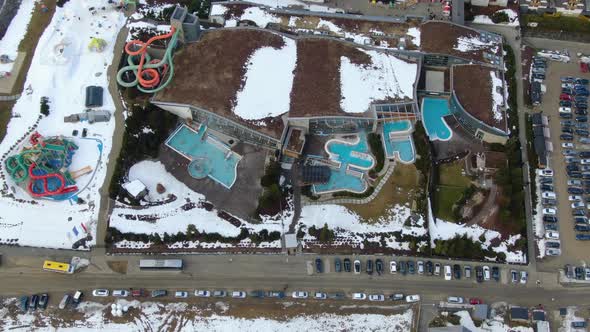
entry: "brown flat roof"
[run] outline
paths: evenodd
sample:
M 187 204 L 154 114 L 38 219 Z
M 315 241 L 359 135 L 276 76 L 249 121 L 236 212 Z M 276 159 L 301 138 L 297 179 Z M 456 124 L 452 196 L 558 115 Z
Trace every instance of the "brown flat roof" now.
M 421 51 L 428 53 L 446 54 L 481 62 L 488 63 L 483 54 L 485 52 L 500 56 L 502 56 L 501 51 L 501 43 L 492 42 L 486 43 L 478 43 L 476 47 L 470 48 L 466 51 L 458 50 L 459 38 L 466 39 L 479 38 L 480 33 L 475 30 L 465 27 L 449 23 L 436 21 L 429 21 L 421 24 Z
M 452 79 L 453 89 L 460 103 L 467 112 L 476 118 L 488 125 L 496 128 L 505 132 L 507 131 L 505 112 L 500 112 L 494 113 L 492 109 L 493 105 L 493 87 L 491 79 L 491 72 L 495 72 L 495 69 L 480 65 L 460 65 L 452 67 Z
M 250 56 L 258 49 L 262 47 L 270 47 L 279 48 L 284 45 L 283 37 L 277 34 L 249 29 L 229 30 L 219 29 L 204 33 L 199 42 L 185 45 L 183 49 L 175 54 L 174 59 L 175 72 L 172 82 L 165 88 L 154 96 L 154 101 L 170 102 L 193 105 L 232 120 L 243 125 L 275 138 L 280 138 L 284 129 L 284 125 L 280 116 L 251 121 L 240 118 L 232 112 L 236 99 L 236 94 L 243 87 L 246 68 L 245 64 Z

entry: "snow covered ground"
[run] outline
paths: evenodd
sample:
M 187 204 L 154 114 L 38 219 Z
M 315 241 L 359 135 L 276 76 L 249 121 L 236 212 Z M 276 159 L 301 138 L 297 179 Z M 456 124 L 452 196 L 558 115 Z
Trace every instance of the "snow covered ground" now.
M 0 326 L 5 330 L 34 325 L 34 331 L 56 331 L 55 326 L 60 331 L 180 331 L 240 332 L 281 331 L 380 331 L 402 332 L 411 330 L 413 314 L 412 310 L 408 310 L 401 314 L 386 315 L 382 314 L 346 314 L 338 315 L 332 314 L 300 315 L 278 320 L 264 317 L 254 318 L 243 318 L 214 313 L 186 303 L 165 303 L 117 300 L 116 303 L 129 309 L 119 317 L 114 318 L 111 314 L 111 306 L 93 302 L 82 302 L 75 310 L 83 315 L 82 319 L 64 322 L 59 318 L 42 311 L 34 313 L 19 314 L 15 317 L 9 313 L 6 307 L 16 305 L 17 299 L 8 299 L 4 301 L 4 308 L 0 309 Z M 215 304 L 222 312 L 230 308 L 227 303 L 220 301 Z
M 1 183 L 5 193 L 0 199 L 1 220 L 0 227 L 0 241 L 23 245 L 56 248 L 71 248 L 73 242 L 85 237 L 83 226 L 94 236 L 100 203 L 100 196 L 98 190 L 105 180 L 105 172 L 115 123 L 113 119 L 108 123 L 82 124 L 63 123 L 64 116 L 85 111 L 85 87 L 91 85 L 104 87 L 103 109 L 113 112 L 115 108 L 113 100 L 108 91 L 107 69 L 113 59 L 113 47 L 118 33 L 125 21 L 123 14 L 111 7 L 106 0 L 68 1 L 63 8 L 57 8 L 52 20 L 40 39 L 25 82 L 26 92 L 16 103 L 12 111 L 13 116 L 8 124 L 7 135 L 0 145 L 0 155 L 6 154 L 11 155 L 19 151 L 21 138 L 28 139 L 34 125 L 39 119 L 40 97 L 48 97 L 50 104 L 50 116 L 40 118 L 36 130 L 44 136 L 62 135 L 69 136 L 74 129 L 88 128 L 88 139 L 74 138 L 74 142 L 81 146 L 73 158 L 72 171 L 87 165 L 92 167 L 95 172 L 78 179 L 78 186 L 83 190 L 76 195 L 84 200 L 85 204 L 78 204 L 74 201 L 59 202 L 43 200 L 33 201 L 24 189 L 15 185 L 3 169 Z M 87 47 L 91 37 L 103 38 L 106 42 L 106 48 L 102 53 L 90 52 Z M 104 6 L 106 10 L 93 15 L 89 7 L 100 8 Z M 5 194 L 10 192 L 14 197 Z
M 535 209 L 533 212 L 533 229 L 536 239 L 537 245 L 539 249 L 538 258 L 542 258 L 545 257 L 545 241 L 544 236 L 545 232 L 543 220 L 542 208 L 542 198 L 538 195 L 536 204 Z M 539 178 L 536 174 L 535 177 L 536 192 L 541 194 Z
M 509 18 L 509 22 L 497 23 L 499 25 L 515 26 L 519 26 L 520 24 L 519 20 L 518 15 L 514 10 L 510 9 L 503 9 L 496 12 L 503 12 L 507 14 Z M 486 15 L 475 15 L 473 23 L 482 24 L 490 24 L 492 25 L 497 24 L 492 21 L 490 17 Z
M 489 230 L 477 225 L 467 226 L 463 224 L 459 224 L 445 221 L 440 219 L 436 219 L 436 223 L 430 214 L 428 228 L 430 236 L 431 245 L 434 247 L 434 241 L 437 239 L 444 240 L 448 240 L 458 236 L 466 235 L 474 241 L 479 243 L 479 237 L 484 234 L 485 240 L 481 244 L 482 249 L 486 249 L 491 245 L 492 240 L 500 238 L 501 234 L 497 231 Z M 494 252 L 498 253 L 502 252 L 506 254 L 506 261 L 510 263 L 526 263 L 526 255 L 521 251 L 509 251 L 508 247 L 513 246 L 521 236 L 520 234 L 516 234 L 503 241 L 497 246 L 491 248 Z
M 346 57 L 341 57 L 340 75 L 341 83 L 341 95 L 346 97 L 341 100 L 341 106 L 344 111 L 348 113 L 361 113 L 366 111 L 368 105 L 375 101 L 379 101 L 391 99 L 400 100 L 413 98 L 414 90 L 414 83 L 416 79 L 417 64 L 407 62 L 387 53 L 375 51 L 369 51 L 359 48 L 358 50 L 369 55 L 372 63 L 367 66 L 361 66 L 354 64 Z
M 36 0 L 22 0 L 19 8 L 8 27 L 4 36 L 0 42 L 0 54 L 8 55 L 11 60 L 15 60 L 17 56 L 18 46 L 26 34 L 27 28 L 31 19 Z M 0 72 L 11 72 L 13 66 L 13 62 L 3 64 L 0 63 Z
M 581 321 L 585 321 L 585 319 L 576 315 L 578 308 L 574 307 L 569 307 L 568 306 L 566 315 L 562 320 L 562 324 L 560 328 L 559 329 L 560 332 L 576 332 L 587 331 L 587 329 L 583 328 L 572 328 L 571 323 L 574 322 Z
M 360 216 L 341 205 L 329 204 L 323 205 L 310 205 L 302 207 L 301 216 L 297 227 L 303 226 L 321 228 L 326 222 L 331 230 L 335 230 L 336 240 L 333 245 L 348 243 L 357 245 L 363 249 L 363 240 L 367 239 L 371 241 L 379 242 L 381 235 L 385 236 L 388 248 L 403 250 L 409 250 L 409 243 L 397 241 L 395 237 L 385 233 L 399 232 L 403 235 L 415 237 L 419 237 L 427 235 L 427 231 L 424 219 L 420 216 L 414 216 L 416 220 L 412 222 L 410 226 L 405 226 L 405 222 L 412 215 L 409 207 L 397 205 L 391 208 L 377 221 L 370 223 L 364 222 Z M 307 234 L 303 241 L 309 244 L 314 244 L 315 238 Z M 418 246 L 427 245 L 426 240 Z
M 502 113 L 501 108 L 504 104 L 504 91 L 502 79 L 497 76 L 495 72 L 491 69 L 490 74 L 492 90 L 492 107 L 491 111 L 495 120 L 498 121 L 502 121 L 504 118 L 503 111 Z
M 153 206 L 137 208 L 118 203 L 112 213 L 109 225 L 124 233 L 126 232 L 140 234 L 175 234 L 179 232 L 186 232 L 188 225 L 194 225 L 199 232 L 206 233 L 216 233 L 228 237 L 234 237 L 240 234 L 242 227 L 257 233 L 266 228 L 269 232 L 276 231 L 282 232 L 281 218 L 287 226 L 292 218 L 291 210 L 278 217 L 263 216 L 262 223 L 256 224 L 234 217 L 241 225 L 241 227 L 235 225 L 218 215 L 219 211 L 214 208 L 208 210 L 204 204 L 208 204 L 204 195 L 193 191 L 165 170 L 164 165 L 159 162 L 143 161 L 129 168 L 129 180 L 140 180 L 149 189 L 149 201 L 154 202 L 162 202 L 171 194 L 177 196 L 175 200 Z M 176 244 L 170 247 L 175 248 L 181 246 L 185 248 L 214 248 L 231 247 L 231 245 L 219 243 L 206 243 L 192 242 L 187 244 Z M 280 248 L 280 241 L 275 241 L 271 243 L 263 243 L 260 247 L 273 248 Z M 159 195 L 156 188 L 159 182 L 166 188 L 166 192 Z M 238 245 L 245 246 L 256 246 L 246 239 Z M 141 244 L 122 243 L 117 246 L 131 245 L 131 249 Z
M 481 40 L 477 37 L 466 37 L 462 36 L 457 39 L 457 44 L 452 47 L 456 50 L 464 53 L 471 52 L 481 50 L 485 50 L 489 49 L 492 53 L 497 53 L 499 49 L 499 45 L 492 40 L 485 42 Z
M 297 60 L 297 49 L 295 40 L 288 38 L 283 38 L 285 44 L 282 48 L 278 49 L 271 47 L 264 47 L 256 50 L 247 61 L 247 70 L 244 79 L 244 85 L 242 90 L 237 93 L 235 106 L 233 112 L 237 115 L 244 119 L 251 120 L 256 120 L 268 117 L 274 117 L 284 113 L 288 112 L 290 105 L 290 96 L 293 83 L 293 75 Z

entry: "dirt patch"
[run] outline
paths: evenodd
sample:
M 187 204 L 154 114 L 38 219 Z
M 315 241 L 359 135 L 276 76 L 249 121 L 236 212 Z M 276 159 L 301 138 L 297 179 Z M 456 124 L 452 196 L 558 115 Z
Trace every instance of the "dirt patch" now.
M 352 115 L 342 111 L 340 104 L 341 97 L 340 70 L 341 57 L 347 57 L 353 63 L 360 66 L 371 64 L 371 58 L 365 53 L 352 46 L 336 41 L 324 39 L 310 39 L 299 40 L 297 47 L 297 61 L 291 95 L 290 116 L 295 117 L 306 117 L 318 115 Z
M 478 65 L 462 65 L 453 67 L 452 74 L 453 88 L 462 106 L 467 112 L 488 125 L 492 126 L 504 131 L 506 130 L 506 120 L 504 112 L 499 112 L 502 116 L 498 120 L 492 110 L 493 104 L 491 73 L 491 68 Z
M 236 94 L 243 88 L 247 61 L 254 52 L 263 47 L 270 47 L 278 49 L 286 45 L 282 37 L 274 33 L 248 29 L 234 30 L 220 30 L 207 32 L 198 43 L 189 44 L 174 56 L 175 76 L 171 85 L 164 89 L 155 96 L 155 100 L 188 104 L 203 108 L 274 137 L 280 137 L 283 130 L 283 124 L 280 117 L 251 121 L 244 120 L 235 115 L 232 111 L 236 101 Z M 259 125 L 262 121 L 266 125 Z
M 115 272 L 121 274 L 126 274 L 127 272 L 128 262 L 126 261 L 107 261 L 107 264 L 110 269 Z

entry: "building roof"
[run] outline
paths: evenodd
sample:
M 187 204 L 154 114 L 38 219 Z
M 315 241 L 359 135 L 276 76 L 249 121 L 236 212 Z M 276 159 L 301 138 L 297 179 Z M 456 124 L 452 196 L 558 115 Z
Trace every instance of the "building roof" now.
M 473 315 L 472 313 L 473 318 L 479 320 L 483 320 L 488 318 L 488 305 L 486 304 L 477 304 L 479 305 L 475 305 L 473 309 Z
M 528 320 L 529 318 L 528 314 L 528 310 L 527 308 L 519 307 L 511 307 L 510 310 L 510 318 L 513 320 Z
M 490 126 L 507 133 L 507 121 L 505 112 L 501 110 L 501 106 L 504 102 L 503 91 L 497 91 L 499 83 L 501 90 L 503 85 L 501 77 L 496 74 L 496 70 L 487 66 L 479 65 L 458 65 L 452 67 L 452 88 L 458 100 L 465 110 L 472 116 Z
M 436 21 L 427 21 L 421 25 L 421 51 L 428 53 L 446 54 L 470 60 L 486 63 L 493 63 L 490 55 L 494 56 L 494 61 L 502 61 L 502 39 L 497 35 L 454 24 L 448 22 Z
M 540 113 L 533 113 L 532 116 L 532 124 L 535 126 L 542 126 L 543 124 L 542 114 Z
M 534 310 L 532 313 L 532 317 L 533 321 L 545 321 L 546 319 L 546 315 L 545 311 L 541 310 Z
M 85 106 L 88 107 L 101 107 L 103 104 L 103 88 L 99 86 L 89 86 L 87 87 L 86 88 L 86 93 Z
M 302 130 L 300 129 L 291 127 L 289 132 L 288 135 L 286 149 L 296 152 L 299 154 L 302 152 L 303 147 L 305 143 L 305 138 Z
M 172 83 L 153 97 L 153 101 L 187 104 L 209 111 L 276 138 L 280 138 L 284 128 L 281 116 L 287 113 L 289 117 L 307 117 L 342 116 L 367 117 L 371 115 L 371 104 L 382 102 L 413 101 L 418 64 L 396 57 L 393 53 L 365 48 L 344 42 L 325 38 L 306 38 L 294 39 L 269 31 L 244 28 L 218 29 L 205 33 L 200 41 L 187 45 L 175 55 L 175 76 Z M 273 53 L 269 61 L 255 66 L 259 53 Z M 282 96 L 281 103 L 274 103 Z M 272 67 L 271 60 L 278 68 Z
M 134 198 L 138 198 L 145 193 L 146 193 L 147 189 L 145 185 L 140 181 L 138 179 L 125 183 L 122 185 L 125 190 Z
M 305 184 L 316 184 L 327 183 L 331 176 L 331 169 L 327 166 L 303 166 L 301 169 L 301 182 Z

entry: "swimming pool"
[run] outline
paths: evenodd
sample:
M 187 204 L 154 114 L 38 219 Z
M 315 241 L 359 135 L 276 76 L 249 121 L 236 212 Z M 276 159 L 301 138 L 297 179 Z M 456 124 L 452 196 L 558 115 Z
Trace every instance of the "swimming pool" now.
M 383 124 L 382 131 L 382 137 L 387 158 L 393 158 L 397 155 L 398 160 L 403 163 L 413 163 L 415 160 L 415 152 L 411 135 L 412 127 L 411 121 L 407 120 L 403 120 L 401 121 L 387 122 Z
M 370 155 L 367 141 L 366 134 L 362 133 L 363 134 L 356 135 L 356 139 L 352 141 L 347 141 L 339 139 L 330 139 L 325 145 L 325 149 L 331 159 L 341 162 L 345 166 L 344 164 L 351 164 L 360 169 L 367 170 L 371 169 L 375 163 L 374 158 Z
M 191 160 L 187 168 L 187 170 L 192 177 L 197 179 L 210 178 L 227 188 L 231 188 L 235 182 L 237 177 L 237 166 L 241 158 L 239 155 L 231 151 L 229 147 L 214 136 L 206 133 L 206 127 L 202 125 L 198 132 L 185 125 L 181 125 L 166 141 L 166 145 Z
M 447 100 L 439 98 L 424 98 L 422 102 L 422 120 L 427 133 L 431 141 L 437 140 L 446 141 L 452 138 L 452 132 L 450 128 L 446 123 L 443 117 L 451 114 Z
M 313 188 L 314 193 L 319 194 L 331 192 L 342 191 L 344 190 L 356 193 L 361 193 L 367 190 L 367 184 L 365 180 L 361 177 L 356 176 L 352 174 L 347 174 L 346 167 L 342 166 L 337 169 L 331 169 L 331 173 L 330 178 L 328 182 L 323 184 L 315 184 Z

